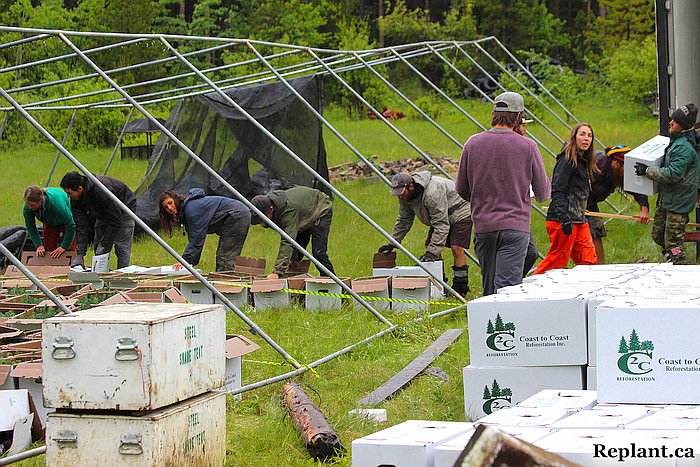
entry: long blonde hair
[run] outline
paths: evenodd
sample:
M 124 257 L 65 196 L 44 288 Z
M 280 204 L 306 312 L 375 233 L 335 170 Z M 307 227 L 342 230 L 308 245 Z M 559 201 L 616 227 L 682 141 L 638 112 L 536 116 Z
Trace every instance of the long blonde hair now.
M 579 161 L 583 160 L 586 164 L 589 177 L 592 177 L 594 172 L 598 170 L 597 168 L 594 147 L 594 142 L 595 138 L 592 126 L 585 122 L 579 122 L 572 130 L 568 141 L 564 150 L 564 154 L 567 160 L 575 167 L 577 166 Z M 576 143 L 576 135 L 581 127 L 588 127 L 591 132 L 591 144 L 583 153 L 579 153 Z

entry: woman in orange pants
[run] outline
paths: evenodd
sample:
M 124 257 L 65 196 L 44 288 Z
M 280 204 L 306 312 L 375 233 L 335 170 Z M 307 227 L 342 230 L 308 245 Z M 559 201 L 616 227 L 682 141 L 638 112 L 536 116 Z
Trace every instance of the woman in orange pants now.
M 557 156 L 552 178 L 552 198 L 547 215 L 546 227 L 550 240 L 550 251 L 537 267 L 533 274 L 540 274 L 551 269 L 566 268 L 570 258 L 577 264 L 597 264 L 597 258 L 589 227 L 585 217 L 585 210 L 590 189 L 590 180 L 596 167 L 596 161 L 593 148 L 594 134 L 591 126 L 586 123 L 579 123 L 573 128 L 569 140 L 561 154 Z

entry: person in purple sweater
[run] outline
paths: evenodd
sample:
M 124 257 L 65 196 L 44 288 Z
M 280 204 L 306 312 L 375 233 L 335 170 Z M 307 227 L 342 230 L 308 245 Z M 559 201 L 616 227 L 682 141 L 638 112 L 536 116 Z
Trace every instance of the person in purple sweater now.
M 514 131 L 525 117 L 523 96 L 514 92 L 504 92 L 494 99 L 491 129 L 472 136 L 465 144 L 462 153 L 456 180 L 456 190 L 461 197 L 471 202 L 472 218 L 475 234 L 475 251 L 480 262 L 484 295 L 494 294 L 498 288 L 521 283 L 530 230 L 531 199 L 530 189 L 539 203 L 550 198 L 551 184 L 546 174 L 543 161 L 535 142 Z

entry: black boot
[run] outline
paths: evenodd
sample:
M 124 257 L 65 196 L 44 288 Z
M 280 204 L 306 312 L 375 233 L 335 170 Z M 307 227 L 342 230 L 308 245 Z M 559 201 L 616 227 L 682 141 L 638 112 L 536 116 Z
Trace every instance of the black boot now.
M 458 293 L 464 297 L 470 291 L 468 283 L 468 267 L 467 265 L 459 267 L 453 267 L 454 275 L 452 288 Z

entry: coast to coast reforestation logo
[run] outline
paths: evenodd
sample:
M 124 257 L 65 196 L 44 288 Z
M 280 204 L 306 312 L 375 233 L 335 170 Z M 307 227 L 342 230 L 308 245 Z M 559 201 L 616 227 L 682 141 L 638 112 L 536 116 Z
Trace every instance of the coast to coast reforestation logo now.
M 619 370 L 630 375 L 643 375 L 652 371 L 651 365 L 654 346 L 651 340 L 646 340 L 640 343 L 640 339 L 635 329 L 632 329 L 628 342 L 623 334 L 621 338 L 618 351 L 621 355 L 618 359 L 617 364 Z
M 483 395 L 484 403 L 482 407 L 483 412 L 488 415 L 500 409 L 511 407 L 512 393 L 511 388 L 501 388 L 495 378 L 492 384 L 491 390 L 485 384 Z
M 504 323 L 499 313 L 497 314 L 495 320 L 495 324 L 489 319 L 487 326 L 487 335 L 486 344 L 491 350 L 503 352 L 512 350 L 515 346 L 515 326 L 513 322 Z

